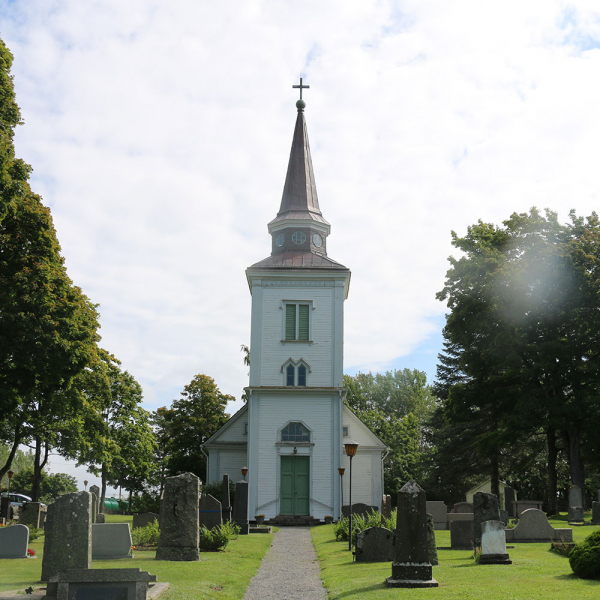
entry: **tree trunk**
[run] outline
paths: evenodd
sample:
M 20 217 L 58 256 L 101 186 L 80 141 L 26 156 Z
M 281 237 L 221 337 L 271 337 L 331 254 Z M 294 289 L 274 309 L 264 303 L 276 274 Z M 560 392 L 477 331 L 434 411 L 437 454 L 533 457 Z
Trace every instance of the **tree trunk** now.
M 556 467 L 558 452 L 556 441 L 556 430 L 550 426 L 547 431 L 548 459 L 547 471 L 548 475 L 548 515 L 558 514 L 557 497 L 557 472 Z
M 32 500 L 34 502 L 39 502 L 41 478 L 41 470 L 40 465 L 42 460 L 41 456 L 42 448 L 42 441 L 37 435 L 34 440 L 35 445 L 35 449 L 33 471 L 31 494 Z
M 126 514 L 131 515 L 132 513 L 132 490 L 129 490 L 128 501 L 128 509 L 126 512 Z
M 577 486 L 581 489 L 582 501 L 585 509 L 586 499 L 585 481 L 584 472 L 584 467 L 581 455 L 581 437 L 578 429 L 572 429 L 568 431 L 569 447 L 569 459 L 572 484 Z
M 4 476 L 10 469 L 15 456 L 19 445 L 21 440 L 21 425 L 19 424 L 15 426 L 15 430 L 14 441 L 6 462 L 2 468 L 0 468 L 0 482 Z
M 491 493 L 495 495 L 500 502 L 499 479 L 499 466 L 498 453 L 495 451 L 491 458 L 491 469 L 490 473 L 491 481 Z

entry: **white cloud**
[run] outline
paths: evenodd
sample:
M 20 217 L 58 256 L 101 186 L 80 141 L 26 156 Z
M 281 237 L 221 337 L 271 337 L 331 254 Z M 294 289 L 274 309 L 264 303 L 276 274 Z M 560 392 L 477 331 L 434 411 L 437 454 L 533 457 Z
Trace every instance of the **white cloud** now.
M 291 89 L 301 72 L 309 85 L 306 112 L 321 209 L 333 228 L 327 245 L 331 257 L 353 269 L 346 315 L 346 365 L 352 369 L 380 369 L 403 364 L 401 357 L 431 351 L 426 339 L 437 335 L 444 306 L 435 300 L 447 267 L 451 228 L 461 233 L 479 218 L 497 223 L 532 206 L 553 208 L 564 220 L 571 207 L 586 215 L 598 206 L 599 111 L 600 16 L 595 1 L 502 2 L 453 1 L 265 3 L 152 2 L 12 2 L 0 1 L 0 32 L 15 56 L 15 84 L 26 125 L 18 130 L 17 153 L 34 166 L 33 186 L 51 207 L 70 275 L 101 306 L 103 343 L 143 385 L 149 409 L 169 403 L 197 372 L 211 374 L 223 391 L 239 397 L 248 377 L 238 346 L 249 341 L 250 298 L 243 269 L 270 253 L 266 223 L 274 217 L 280 202 L 294 122 L 296 92 Z

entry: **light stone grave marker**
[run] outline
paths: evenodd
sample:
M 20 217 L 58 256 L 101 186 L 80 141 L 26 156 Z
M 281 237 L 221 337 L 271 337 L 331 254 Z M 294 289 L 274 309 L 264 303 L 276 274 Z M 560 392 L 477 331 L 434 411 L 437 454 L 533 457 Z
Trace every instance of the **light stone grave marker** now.
M 111 560 L 132 558 L 131 552 L 132 546 L 132 538 L 129 523 L 97 523 L 92 525 L 92 560 Z
M 482 555 L 481 553 L 479 564 L 513 564 L 506 552 L 506 543 L 504 525 L 500 520 L 489 520 L 481 523 L 481 539 Z
M 574 485 L 569 489 L 569 497 L 568 520 L 569 524 L 579 524 L 584 522 L 584 512 L 581 489 L 578 486 Z
M 481 492 L 477 492 L 474 496 L 473 509 L 474 507 L 474 541 L 475 547 L 481 547 L 481 537 L 482 533 L 481 528 L 481 524 L 486 521 L 499 521 L 499 502 L 497 497 L 492 494 Z
M 26 525 L 20 524 L 0 528 L 0 559 L 20 559 L 27 558 L 27 553 L 29 538 L 29 529 Z
M 554 541 L 573 542 L 573 533 L 572 529 L 556 529 L 551 526 L 544 512 L 540 510 L 531 508 L 523 512 L 517 526 L 513 529 L 506 529 L 506 540 L 510 542 L 549 542 Z
M 431 515 L 433 519 L 435 530 L 446 530 L 448 526 L 447 507 L 445 503 L 441 501 L 426 501 L 426 507 L 427 513 Z

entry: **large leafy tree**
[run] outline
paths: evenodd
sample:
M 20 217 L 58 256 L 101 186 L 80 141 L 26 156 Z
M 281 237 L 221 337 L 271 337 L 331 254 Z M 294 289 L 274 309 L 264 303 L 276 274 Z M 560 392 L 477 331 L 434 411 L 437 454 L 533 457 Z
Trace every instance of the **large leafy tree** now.
M 52 502 L 59 496 L 64 494 L 78 491 L 77 481 L 75 477 L 64 473 L 58 473 L 50 474 L 43 470 L 39 477 L 40 485 L 40 500 L 44 502 Z M 23 470 L 13 476 L 11 484 L 11 491 L 28 495 L 30 494 L 34 478 L 34 472 L 32 468 Z
M 460 238 L 453 233 L 453 244 L 464 253 L 460 259 L 451 258 L 444 289 L 437 296 L 447 302 L 450 310 L 444 331 L 446 346 L 438 373 L 437 391 L 444 403 L 444 413 L 450 423 L 470 432 L 468 444 L 485 464 L 492 479 L 492 489 L 497 492 L 501 464 L 517 441 L 544 433 L 548 460 L 549 510 L 556 510 L 557 458 L 561 438 L 567 441 L 572 482 L 584 488 L 582 442 L 590 423 L 597 422 L 598 356 L 597 323 L 600 297 L 594 290 L 594 281 L 585 281 L 591 258 L 589 229 L 597 228 L 597 217 L 580 220 L 572 213 L 570 226 L 560 224 L 555 214 L 547 210 L 544 216 L 533 208 L 529 214 L 513 214 L 501 228 L 480 222 L 469 228 L 466 237 Z
M 72 379 L 91 359 L 97 340 L 98 316 L 94 305 L 68 277 L 49 210 L 31 190 L 27 181 L 31 168 L 15 156 L 13 140 L 15 126 L 20 123 L 19 111 L 14 99 L 14 91 L 10 71 L 12 55 L 0 40 L 0 432 L 1 440 L 10 446 L 10 452 L 0 468 L 0 479 L 9 469 L 20 443 L 32 443 L 35 448 L 35 469 L 39 475 L 62 424 L 77 412 L 79 406 L 66 400 L 64 395 Z
M 206 475 L 206 458 L 201 449 L 202 444 L 226 422 L 229 416 L 225 411 L 228 401 L 235 401 L 234 397 L 221 392 L 213 379 L 207 375 L 199 374 L 194 377 L 181 393 L 181 398 L 174 400 L 170 408 L 163 407 L 158 410 L 154 421 L 159 426 L 158 438 L 163 441 L 162 453 L 164 451 L 166 465 L 165 472 L 171 475 L 187 472 L 192 472 L 204 480 Z

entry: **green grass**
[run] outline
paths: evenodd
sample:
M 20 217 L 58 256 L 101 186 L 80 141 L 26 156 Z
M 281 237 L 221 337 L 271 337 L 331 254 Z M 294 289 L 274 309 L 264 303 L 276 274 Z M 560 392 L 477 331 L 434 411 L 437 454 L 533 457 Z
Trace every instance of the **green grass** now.
M 440 587 L 431 589 L 416 589 L 386 588 L 385 579 L 391 575 L 391 563 L 353 563 L 346 542 L 335 542 L 332 526 L 312 527 L 312 536 L 322 570 L 322 578 L 328 591 L 330 600 L 370 600 L 431 598 L 441 600 L 451 599 L 472 600 L 546 600 L 550 598 L 564 598 L 582 600 L 600 598 L 600 581 L 580 580 L 573 575 L 567 558 L 549 552 L 550 544 L 514 544 L 514 548 L 508 550 L 513 565 L 475 565 L 470 551 L 438 550 L 440 565 L 433 568 L 433 575 Z M 573 527 L 575 541 L 579 542 L 599 527 Z M 450 531 L 437 531 L 436 540 L 439 547 L 450 547 Z M 565 527 L 563 520 L 551 520 L 553 527 Z
M 134 559 L 114 561 L 93 561 L 92 568 L 139 568 L 157 576 L 160 582 L 170 582 L 170 589 L 160 598 L 166 600 L 181 600 L 208 599 L 235 600 L 243 598 L 248 584 L 257 571 L 261 561 L 272 543 L 273 534 L 256 534 L 247 536 L 239 536 L 237 540 L 232 540 L 224 552 L 212 553 L 201 553 L 201 560 L 197 562 L 174 562 L 154 560 L 155 551 L 134 551 Z M 0 560 L 0 592 L 25 588 L 30 586 L 39 587 L 43 552 L 43 536 L 34 542 L 29 543 L 29 547 L 35 551 L 38 557 L 33 559 Z M 121 516 L 111 515 L 108 522 L 124 522 L 113 519 Z

